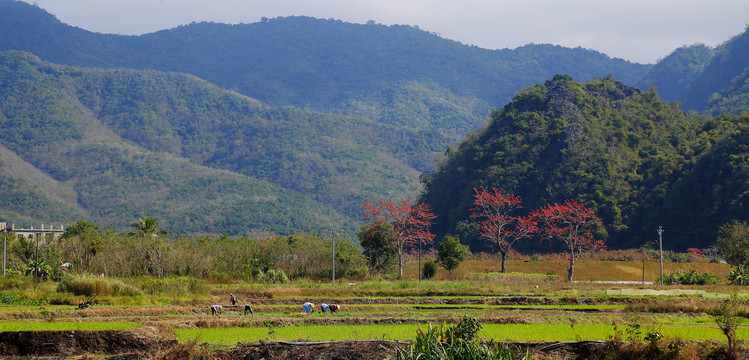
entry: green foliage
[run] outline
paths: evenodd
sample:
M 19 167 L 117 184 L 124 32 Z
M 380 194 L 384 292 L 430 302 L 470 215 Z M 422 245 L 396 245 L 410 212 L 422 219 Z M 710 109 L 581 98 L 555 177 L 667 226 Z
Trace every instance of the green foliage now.
M 433 278 L 436 274 L 438 269 L 437 264 L 435 261 L 431 260 L 426 260 L 422 266 L 421 272 L 423 280 L 424 279 L 429 279 Z
M 736 335 L 737 329 L 742 322 L 742 317 L 740 314 L 740 303 L 737 296 L 735 294 L 731 299 L 723 301 L 719 306 L 713 309 L 710 313 L 717 325 L 726 337 L 728 344 L 728 352 L 729 358 L 738 359 L 738 345 Z
M 738 265 L 734 270 L 729 273 L 727 277 L 730 283 L 736 285 L 749 285 L 749 265 Z
M 394 345 L 396 352 L 395 360 L 415 360 L 419 359 L 428 360 L 442 360 L 453 359 L 457 360 L 478 359 L 496 359 L 500 360 L 531 359 L 530 355 L 518 355 L 510 350 L 506 345 L 494 344 L 489 345 L 483 344 L 477 334 L 483 328 L 476 319 L 466 316 L 457 324 L 443 325 L 436 327 L 430 326 L 426 332 L 418 329 L 416 338 L 413 344 L 404 349 Z
M 24 272 L 25 276 L 33 277 L 37 279 L 44 280 L 48 279 L 52 274 L 52 268 L 46 262 L 43 258 L 39 259 L 32 258 L 28 260 L 27 267 Z
M 394 230 L 391 223 L 382 223 L 371 226 L 363 226 L 358 235 L 359 242 L 364 250 L 370 272 L 373 274 L 387 274 L 393 271 L 397 262 L 397 247 L 394 240 L 395 236 Z
M 734 220 L 720 227 L 716 245 L 716 249 L 719 255 L 730 264 L 739 267 L 749 265 L 749 224 L 745 221 Z
M 458 267 L 470 253 L 470 252 L 466 246 L 460 243 L 460 238 L 449 235 L 446 235 L 440 243 L 438 249 L 437 260 L 440 265 L 450 272 Z
M 289 279 L 283 270 L 272 269 L 268 269 L 266 272 L 261 270 L 256 273 L 255 278 L 256 282 L 271 284 L 279 284 L 288 283 Z
M 0 278 L 0 290 L 26 290 L 32 287 L 34 285 L 30 277 L 24 276 L 20 274 L 9 274 Z
M 156 237 L 159 235 L 165 235 L 169 233 L 165 230 L 159 230 L 159 224 L 158 219 L 150 216 L 146 216 L 140 219 L 136 222 L 131 223 L 130 226 L 134 231 L 134 232 L 130 234 L 131 236 L 144 237 Z
M 79 236 L 94 235 L 98 235 L 99 228 L 98 225 L 92 222 L 81 219 L 72 225 L 66 228 L 61 236 L 64 239 Z
M 688 271 L 680 270 L 670 273 L 663 273 L 663 283 L 666 285 L 709 285 L 718 284 L 719 280 L 718 276 L 710 272 L 698 273 L 695 267 L 691 267 Z
M 179 277 L 164 277 L 159 279 L 153 278 L 145 278 L 141 280 L 135 280 L 133 285 L 142 289 L 145 294 L 154 295 L 162 295 L 179 296 L 208 294 L 208 287 L 204 280 L 193 277 L 181 276 Z
M 357 247 L 353 242 L 346 240 L 336 239 L 335 244 L 336 277 L 343 277 L 357 279 L 361 279 L 367 276 L 369 269 L 367 265 L 366 257 L 362 254 L 362 250 Z

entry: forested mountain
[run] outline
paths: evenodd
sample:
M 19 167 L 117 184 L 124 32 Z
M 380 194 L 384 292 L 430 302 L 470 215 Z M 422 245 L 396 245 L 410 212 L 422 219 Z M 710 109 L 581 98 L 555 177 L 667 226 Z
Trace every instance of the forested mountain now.
M 495 187 L 517 194 L 522 198 L 525 213 L 551 202 L 561 202 L 567 199 L 584 200 L 596 209 L 606 228 L 599 236 L 607 238 L 611 247 L 635 247 L 653 240 L 657 226 L 662 225 L 667 233 L 667 248 L 682 250 L 691 247 L 707 247 L 712 243 L 715 230 L 726 221 L 736 218 L 746 219 L 749 212 L 749 162 L 746 157 L 749 115 L 713 118 L 687 114 L 659 100 L 657 94 L 651 91 L 643 92 L 610 78 L 595 80 L 581 84 L 566 76 L 557 76 L 545 83 L 522 92 L 502 109 L 494 112 L 490 123 L 470 136 L 455 149 L 448 152 L 438 171 L 424 177 L 426 190 L 422 198 L 433 206 L 438 217 L 438 233 L 470 234 L 460 222 L 468 220 L 474 189 L 480 186 Z M 474 237 L 469 241 L 474 249 L 482 249 L 486 243 Z M 524 247 L 539 247 L 535 240 Z
M 395 157 L 430 151 L 402 139 L 420 139 L 421 134 L 356 118 L 284 108 L 269 107 L 243 95 L 221 89 L 189 75 L 138 70 L 99 70 L 47 64 L 25 52 L 0 52 L 0 139 L 1 209 L 5 218 L 71 222 L 81 218 L 122 227 L 145 214 L 163 219 L 173 232 L 209 232 L 239 234 L 249 231 L 270 231 L 285 234 L 297 231 L 339 228 L 350 232 L 357 228 L 351 214 L 358 214 L 362 199 L 415 192 L 419 173 Z M 421 139 L 422 145 L 433 139 Z
M 54 63 L 88 67 L 149 69 L 190 73 L 221 87 L 239 92 L 273 106 L 292 106 L 364 116 L 369 119 L 414 128 L 436 129 L 461 136 L 478 127 L 492 109 L 506 103 L 520 89 L 543 81 L 558 73 L 566 73 L 578 80 L 610 75 L 633 84 L 649 67 L 609 57 L 596 51 L 548 45 L 529 45 L 513 50 L 488 50 L 466 45 L 405 25 L 353 24 L 340 21 L 302 17 L 266 19 L 258 23 L 231 25 L 211 23 L 197 23 L 139 36 L 104 35 L 65 25 L 40 8 L 15 0 L 0 0 L 0 50 L 24 50 Z
M 654 86 L 665 101 L 681 101 L 683 108 L 690 110 L 706 111 L 715 115 L 725 112 L 738 113 L 749 110 L 749 30 L 714 48 L 699 44 L 678 49 L 651 68 L 636 85 L 644 89 Z

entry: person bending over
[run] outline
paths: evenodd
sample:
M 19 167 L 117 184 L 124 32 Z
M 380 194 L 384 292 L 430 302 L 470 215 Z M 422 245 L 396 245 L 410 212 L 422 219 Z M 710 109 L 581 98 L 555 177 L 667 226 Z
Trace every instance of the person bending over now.
M 303 304 L 303 308 L 305 312 L 305 313 L 309 314 L 313 312 L 314 310 L 313 311 L 314 304 L 310 302 L 306 302 Z

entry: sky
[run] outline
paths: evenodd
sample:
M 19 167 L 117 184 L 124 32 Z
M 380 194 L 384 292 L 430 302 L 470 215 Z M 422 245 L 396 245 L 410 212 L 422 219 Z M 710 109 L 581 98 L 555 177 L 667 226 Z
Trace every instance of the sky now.
M 366 23 L 369 19 L 384 25 L 414 25 L 445 38 L 489 49 L 515 48 L 529 43 L 558 45 L 591 49 L 616 57 L 640 63 L 654 63 L 681 46 L 702 43 L 714 47 L 743 32 L 749 24 L 749 1 L 745 0 L 379 0 L 35 0 L 23 0 L 38 5 L 65 23 L 95 32 L 128 35 L 137 35 L 202 21 L 232 24 L 258 22 L 262 17 L 307 16 L 326 19 L 331 18 L 353 23 Z

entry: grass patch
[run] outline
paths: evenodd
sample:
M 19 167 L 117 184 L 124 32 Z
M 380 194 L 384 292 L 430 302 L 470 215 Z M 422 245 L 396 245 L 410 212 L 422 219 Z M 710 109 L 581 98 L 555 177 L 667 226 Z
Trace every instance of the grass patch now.
M 143 291 L 118 279 L 81 275 L 73 275 L 63 278 L 60 282 L 58 288 L 58 292 L 68 292 L 75 295 L 88 296 L 92 294 L 96 294 L 100 296 L 139 296 L 143 295 Z
M 18 305 L 14 306 L 0 306 L 0 312 L 20 311 L 24 310 L 37 311 L 43 311 L 40 306 L 36 305 Z M 45 305 L 42 307 L 46 310 L 70 310 L 75 308 L 70 305 Z
M 147 294 L 152 295 L 169 295 L 175 297 L 182 297 L 190 295 L 204 295 L 208 293 L 208 287 L 205 281 L 197 278 L 196 277 L 168 277 L 162 278 L 142 277 L 129 280 L 132 284 L 141 289 Z
M 0 331 L 56 331 L 79 330 L 119 330 L 133 328 L 141 326 L 141 324 L 136 322 L 123 322 L 101 321 L 69 322 L 18 321 L 4 321 L 0 323 Z

